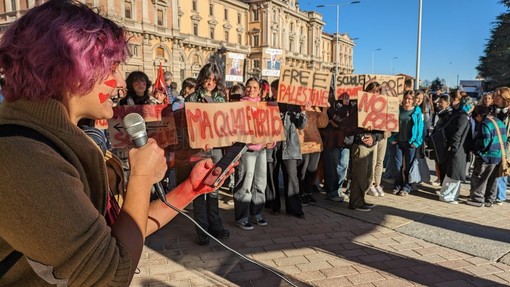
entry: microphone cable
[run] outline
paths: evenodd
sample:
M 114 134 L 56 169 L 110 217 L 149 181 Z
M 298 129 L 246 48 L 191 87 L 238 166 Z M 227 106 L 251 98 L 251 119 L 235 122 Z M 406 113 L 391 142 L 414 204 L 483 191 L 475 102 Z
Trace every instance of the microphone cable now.
M 196 222 L 193 218 L 188 215 L 178 208 L 174 206 L 167 201 L 165 196 L 158 193 L 158 198 L 170 208 L 189 219 L 196 226 L 203 232 L 218 243 L 223 247 L 241 258 L 262 268 L 272 273 L 294 287 L 299 287 L 292 282 L 292 281 L 281 274 L 273 268 L 269 266 L 248 257 L 228 246 L 213 236 Z

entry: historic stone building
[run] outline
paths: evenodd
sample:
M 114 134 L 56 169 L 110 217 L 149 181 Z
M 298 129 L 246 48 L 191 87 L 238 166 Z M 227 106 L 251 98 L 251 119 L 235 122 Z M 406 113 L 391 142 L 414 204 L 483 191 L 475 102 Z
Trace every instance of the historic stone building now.
M 174 75 L 174 80 L 180 83 L 185 77 L 196 77 L 201 67 L 209 61 L 211 57 L 220 50 L 244 54 L 247 58 L 245 68 L 246 76 L 262 76 L 261 72 L 268 60 L 267 55 L 268 48 L 281 51 L 280 58 L 282 65 L 333 71 L 338 57 L 339 73 L 353 73 L 353 52 L 354 42 L 347 35 L 333 35 L 322 32 L 324 21 L 319 13 L 312 11 L 301 11 L 296 0 L 81 0 L 86 4 L 98 10 L 107 17 L 119 23 L 125 27 L 130 37 L 130 49 L 132 56 L 123 67 L 126 74 L 132 71 L 141 70 L 148 74 L 149 78 L 154 79 L 160 62 L 166 71 L 171 71 Z M 9 24 L 16 20 L 28 9 L 45 2 L 45 0 L 0 0 L 0 36 Z M 335 55 L 337 40 L 338 36 L 339 54 Z M 274 78 L 264 76 L 270 80 Z
M 354 42 L 346 35 L 338 35 L 339 55 L 335 55 L 336 35 L 325 34 L 322 30 L 325 23 L 320 14 L 314 11 L 301 11 L 296 0 L 242 0 L 249 5 L 248 28 L 249 43 L 251 47 L 251 52 L 249 58 L 251 62 L 248 72 L 255 76 L 260 76 L 268 57 L 267 49 L 283 50 L 280 59 L 283 64 L 303 68 L 326 70 L 334 71 L 338 56 L 339 73 L 353 73 L 353 54 Z

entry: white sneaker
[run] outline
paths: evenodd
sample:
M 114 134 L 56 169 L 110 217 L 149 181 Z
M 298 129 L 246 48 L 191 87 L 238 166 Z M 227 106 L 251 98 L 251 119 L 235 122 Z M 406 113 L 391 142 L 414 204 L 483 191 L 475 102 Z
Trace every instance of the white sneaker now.
M 376 191 L 378 192 L 379 196 L 384 196 L 385 194 L 383 189 L 380 185 L 376 187 Z
M 375 196 L 379 196 L 379 194 L 376 188 L 372 185 L 371 187 L 370 185 L 369 191 L 367 193 L 370 195 Z

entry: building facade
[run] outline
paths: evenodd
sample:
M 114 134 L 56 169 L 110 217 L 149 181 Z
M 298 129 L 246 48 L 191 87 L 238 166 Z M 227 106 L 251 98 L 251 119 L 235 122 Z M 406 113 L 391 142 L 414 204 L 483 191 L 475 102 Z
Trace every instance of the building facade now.
M 161 62 L 165 71 L 171 71 L 177 84 L 187 77 L 196 77 L 201 67 L 210 61 L 211 57 L 221 51 L 245 54 L 247 59 L 244 70 L 247 76 L 262 77 L 261 71 L 266 60 L 266 49 L 282 50 L 282 65 L 313 69 L 334 71 L 337 60 L 340 73 L 353 73 L 353 49 L 355 45 L 348 35 L 332 35 L 323 32 L 324 22 L 321 15 L 314 11 L 301 11 L 296 0 L 81 0 L 86 4 L 125 27 L 130 38 L 129 45 L 132 57 L 122 66 L 126 74 L 136 70 L 144 71 L 151 79 L 155 79 L 157 70 Z M 0 0 L 0 30 L 0 37 L 7 26 L 25 13 L 29 9 L 46 1 L 44 0 Z M 338 55 L 334 55 L 338 44 Z

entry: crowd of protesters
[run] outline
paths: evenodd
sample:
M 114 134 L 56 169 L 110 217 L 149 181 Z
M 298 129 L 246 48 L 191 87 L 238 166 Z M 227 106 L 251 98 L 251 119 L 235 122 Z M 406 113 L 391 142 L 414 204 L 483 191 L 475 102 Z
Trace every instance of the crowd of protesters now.
M 305 218 L 302 206 L 317 204 L 318 190 L 330 201 L 338 202 L 349 201 L 348 208 L 369 213 L 375 205 L 365 200 L 365 195 L 376 197 L 386 195 L 382 182 L 384 177 L 389 184 L 385 189 L 395 195 L 404 196 L 417 191 L 420 183 L 427 183 L 441 187 L 437 192 L 440 201 L 452 204 L 459 202 L 461 184 L 469 175 L 471 180 L 470 198 L 465 203 L 475 206 L 501 205 L 506 199 L 507 178 L 498 176 L 502 155 L 497 129 L 506 147 L 510 94 L 509 88 L 499 88 L 476 101 L 460 91 L 431 93 L 423 90 L 406 89 L 401 100 L 398 118 L 400 131 L 394 132 L 357 128 L 357 101 L 344 94 L 336 99 L 331 88 L 328 107 L 298 106 L 278 103 L 286 141 L 263 144 L 249 144 L 248 152 L 243 155 L 235 172 L 226 183 L 233 198 L 236 225 L 243 230 L 253 230 L 255 226 L 264 226 L 268 224 L 264 216 L 264 208 L 273 215 L 280 214 L 282 207 L 281 194 L 283 194 L 286 215 Z M 164 72 L 166 89 L 152 87 L 151 81 L 143 71 L 133 71 L 126 77 L 126 89 L 120 92 L 117 105 L 169 104 L 173 110 L 177 127 L 185 124 L 184 106 L 186 102 L 199 102 L 203 103 L 247 101 L 256 102 L 276 102 L 278 91 L 278 79 L 270 83 L 262 79 L 253 78 L 226 88 L 220 67 L 210 62 L 202 68 L 197 78 L 187 78 L 182 82 L 180 92 L 170 72 Z M 185 179 L 194 165 L 193 157 L 198 153 L 202 157 L 210 157 L 215 163 L 221 158 L 223 149 L 193 150 L 187 147 L 187 141 L 169 149 L 175 153 L 176 168 L 171 166 L 166 175 L 166 187 L 169 191 Z M 218 190 L 199 197 L 193 201 L 193 214 L 199 224 L 217 238 L 227 239 L 231 233 L 224 227 L 218 208 Z M 379 82 L 371 82 L 364 91 L 381 94 Z M 204 245 L 209 243 L 209 237 L 197 227 L 198 243 Z M 443 134 L 444 146 L 433 146 L 432 134 Z M 437 180 L 432 183 L 427 158 L 434 161 Z
M 219 213 L 218 190 L 202 183 L 206 174 L 215 172 L 214 165 L 222 156 L 223 148 L 190 149 L 185 134 L 177 135 L 180 142 L 164 151 L 153 138 L 142 147 L 129 150 L 129 173 L 124 174 L 122 163 L 107 149 L 107 143 L 84 130 L 82 125 L 85 121 L 90 132 L 93 121 L 112 118 L 114 105 L 167 105 L 172 109 L 177 128 L 185 126 L 185 102 L 212 103 L 277 101 L 279 83 L 250 78 L 245 83 L 226 88 L 221 67 L 214 63 L 204 65 L 196 78 L 184 79 L 180 92 L 170 72 L 164 74 L 165 86 L 154 86 L 144 71 L 132 71 L 124 81 L 120 65 L 129 56 L 124 29 L 84 5 L 69 1 L 51 0 L 30 10 L 6 30 L 0 42 L 0 103 L 2 202 L 0 208 L 2 227 L 0 250 L 7 260 L 2 259 L 1 277 L 7 285 L 37 286 L 52 282 L 58 285 L 129 285 L 141 255 L 145 239 L 178 215 L 162 203 L 167 201 L 182 209 L 192 202 L 194 219 L 215 238 L 226 239 L 230 236 Z M 338 99 L 331 88 L 328 107 L 301 106 L 278 103 L 285 141 L 263 143 L 247 143 L 249 147 L 236 167 L 228 172 L 229 182 L 220 182 L 230 188 L 234 201 L 234 222 L 240 229 L 248 231 L 269 225 L 263 211 L 278 215 L 282 212 L 282 196 L 286 215 L 304 219 L 303 206 L 318 203 L 313 191 L 323 191 L 327 200 L 338 203 L 348 200 L 348 209 L 369 213 L 376 205 L 366 201 L 367 196 L 385 196 L 381 178 L 393 178 L 393 195 L 404 197 L 417 191 L 419 183 L 431 181 L 425 156 L 435 160 L 439 200 L 450 204 L 459 203 L 460 185 L 469 174 L 471 181 L 470 194 L 466 204 L 477 207 L 499 205 L 506 200 L 507 177 L 500 175 L 500 167 L 508 152 L 507 144 L 510 119 L 510 88 L 501 87 L 483 97 L 478 104 L 463 92 L 455 91 L 448 95 L 438 91 L 435 99 L 425 91 L 405 90 L 399 110 L 399 131 L 394 133 L 358 127 L 357 100 L 343 94 Z M 149 198 L 154 185 L 167 177 L 165 198 Z M 166 151 L 176 153 L 174 173 L 167 171 Z M 209 244 L 209 236 L 197 227 L 198 244 Z M 381 93 L 379 84 L 373 81 L 364 90 L 377 95 Z M 57 42 L 59 50 L 46 43 Z
M 244 230 L 253 230 L 255 225 L 264 226 L 268 224 L 263 214 L 264 208 L 273 215 L 281 214 L 281 197 L 283 193 L 286 214 L 304 219 L 303 206 L 317 203 L 314 192 L 321 191 L 326 199 L 336 202 L 349 201 L 349 209 L 368 212 L 376 205 L 365 200 L 365 195 L 377 197 L 386 195 L 382 182 L 384 177 L 393 179 L 387 187 L 395 195 L 404 196 L 417 191 L 420 183 L 427 183 L 441 187 L 437 192 L 440 201 L 452 204 L 459 202 L 461 184 L 469 176 L 471 180 L 470 198 L 465 203 L 475 206 L 501 205 L 506 199 L 507 178 L 497 176 L 503 153 L 497 130 L 503 143 L 503 150 L 507 146 L 510 98 L 510 90 L 504 87 L 483 95 L 477 103 L 463 92 L 455 91 L 449 93 L 406 90 L 401 100 L 399 112 L 399 132 L 392 132 L 357 128 L 357 101 L 346 95 L 335 98 L 331 89 L 329 107 L 298 106 L 278 103 L 286 141 L 263 144 L 249 144 L 248 152 L 243 155 L 234 175 L 227 182 L 233 197 L 236 225 Z M 202 68 L 197 78 L 187 78 L 182 82 L 180 91 L 170 72 L 164 72 L 165 88 L 155 88 L 146 74 L 141 71 L 131 72 L 126 79 L 126 88 L 118 90 L 117 105 L 169 104 L 175 114 L 176 124 L 182 126 L 185 122 L 183 109 L 187 101 L 200 103 L 247 101 L 276 101 L 278 92 L 278 79 L 270 83 L 263 79 L 251 78 L 244 83 L 225 87 L 220 67 L 210 62 Z M 218 190 L 194 199 L 192 208 L 196 221 L 216 238 L 225 239 L 231 234 L 224 227 L 218 208 Z M 184 142 L 169 150 L 175 153 L 176 167 L 171 166 L 166 175 L 166 189 L 171 190 L 188 176 L 194 164 L 193 156 L 200 152 L 200 157 L 211 157 L 215 163 L 222 157 L 222 149 L 214 148 L 204 151 L 189 149 Z M 365 92 L 380 94 L 380 83 L 374 82 L 367 85 Z M 432 183 L 427 158 L 434 161 L 437 180 Z M 210 243 L 208 236 L 197 228 L 198 242 L 203 245 Z M 436 146 L 431 142 L 434 135 L 443 134 L 444 146 Z
M 471 178 L 471 194 L 466 203 L 475 206 L 491 206 L 506 201 L 506 177 L 497 177 L 502 154 L 496 131 L 498 126 L 505 147 L 507 139 L 508 107 L 510 100 L 510 94 L 506 88 L 497 89 L 494 93 L 487 93 L 475 104 L 474 100 L 461 91 L 453 91 L 449 94 L 440 90 L 433 93 L 423 90 L 414 91 L 409 88 L 403 94 L 398 115 L 399 132 L 392 132 L 357 128 L 357 101 L 344 94 L 337 99 L 331 90 L 328 107 L 298 106 L 278 103 L 286 141 L 263 144 L 249 144 L 249 151 L 243 155 L 235 173 L 227 184 L 232 194 L 235 213 L 234 221 L 238 227 L 244 230 L 253 230 L 255 226 L 264 226 L 268 224 L 264 215 L 264 208 L 273 215 L 279 215 L 282 208 L 281 193 L 284 201 L 286 215 L 304 218 L 303 206 L 316 204 L 317 190 L 324 194 L 326 199 L 336 202 L 349 201 L 348 208 L 368 213 L 375 205 L 365 200 L 366 195 L 377 197 L 386 195 L 382 182 L 384 177 L 393 179 L 386 189 L 395 195 L 404 196 L 417 191 L 420 183 L 427 183 L 441 187 L 437 192 L 440 201 L 452 204 L 458 204 L 461 184 L 468 174 Z M 156 91 L 149 93 L 150 81 L 143 72 L 132 72 L 127 79 L 127 96 L 118 103 L 122 105 L 129 101 L 141 104 L 172 103 L 172 108 L 181 118 L 184 114 L 179 112 L 187 102 L 225 102 L 248 101 L 276 101 L 278 92 L 278 79 L 270 83 L 263 79 L 251 78 L 245 82 L 226 87 L 217 65 L 211 62 L 203 67 L 197 79 L 189 78 L 183 81 L 181 91 L 177 92 L 175 83 L 168 82 L 172 77 L 169 72 L 164 73 L 167 84 L 167 99 L 152 101 Z M 200 225 L 218 238 L 229 238 L 229 232 L 224 227 L 218 211 L 218 191 L 202 196 L 194 201 L 193 212 Z M 193 154 L 178 151 L 179 165 L 175 176 L 177 184 L 186 177 L 193 164 L 189 162 Z M 444 146 L 442 150 L 432 144 L 432 134 L 443 134 Z M 222 149 L 214 148 L 206 151 L 215 163 L 221 157 Z M 367 85 L 365 91 L 375 94 L 381 94 L 379 83 L 373 82 Z M 434 160 L 436 181 L 432 182 L 427 159 Z M 207 235 L 197 229 L 199 245 L 209 244 Z
M 483 96 L 477 103 L 460 90 L 448 94 L 439 90 L 433 93 L 423 90 L 414 91 L 409 87 L 403 92 L 398 116 L 399 132 L 391 132 L 358 127 L 357 100 L 346 95 L 336 96 L 331 88 L 328 107 L 300 106 L 278 103 L 285 136 L 284 141 L 261 144 L 247 143 L 249 147 L 227 184 L 232 194 L 235 213 L 234 222 L 242 230 L 253 230 L 255 226 L 267 226 L 264 209 L 276 216 L 282 210 L 281 193 L 284 199 L 285 214 L 299 218 L 305 218 L 302 206 L 316 203 L 317 190 L 324 194 L 326 199 L 335 202 L 349 201 L 348 208 L 368 213 L 376 205 L 366 201 L 366 195 L 377 197 L 386 195 L 382 180 L 390 178 L 392 185 L 385 188 L 395 195 L 404 196 L 417 191 L 420 183 L 439 185 L 438 200 L 452 204 L 459 203 L 460 187 L 468 174 L 471 179 L 471 194 L 466 203 L 475 206 L 490 206 L 503 203 L 506 199 L 507 177 L 499 177 L 499 169 L 508 136 L 510 89 L 500 88 Z M 215 63 L 208 63 L 201 69 L 197 78 L 186 78 L 179 89 L 171 72 L 164 72 L 165 87 L 155 86 L 144 71 L 134 71 L 127 75 L 125 88 L 118 88 L 116 100 L 118 106 L 131 105 L 167 104 L 172 108 L 177 126 L 185 126 L 184 106 L 186 102 L 217 103 L 244 101 L 256 102 L 277 100 L 279 80 L 271 82 L 255 78 L 226 87 L 221 68 Z M 216 163 L 224 153 L 222 148 L 195 150 L 189 148 L 185 136 L 181 135 L 179 144 L 167 149 L 175 154 L 175 165 L 170 167 L 165 176 L 165 188 L 170 191 L 187 178 L 195 163 L 197 154 L 200 158 L 209 157 Z M 218 190 L 200 196 L 193 201 L 193 214 L 199 225 L 217 238 L 227 239 L 230 233 L 224 226 L 218 210 Z M 381 85 L 375 81 L 366 85 L 365 92 L 381 94 Z M 209 237 L 197 227 L 198 243 L 204 245 L 209 243 Z M 432 183 L 427 158 L 435 161 L 436 181 Z M 442 145 L 433 145 L 436 138 L 442 139 Z

